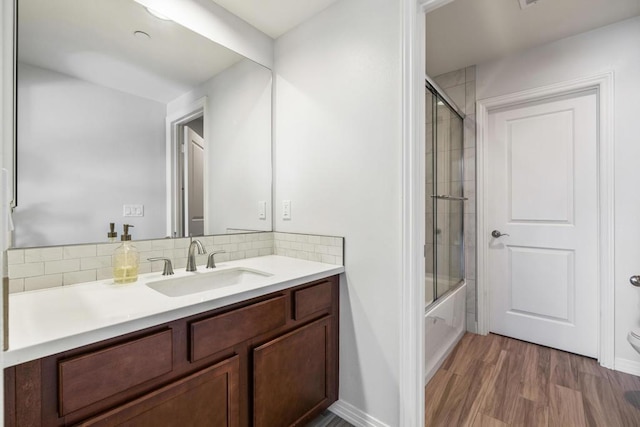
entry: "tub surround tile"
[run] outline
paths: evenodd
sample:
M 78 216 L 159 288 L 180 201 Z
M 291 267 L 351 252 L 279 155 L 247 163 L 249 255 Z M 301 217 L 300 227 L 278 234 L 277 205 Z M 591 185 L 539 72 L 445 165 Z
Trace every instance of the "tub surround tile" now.
M 465 70 L 465 80 L 466 82 L 475 81 L 476 79 L 476 67 L 477 66 L 473 65 L 468 67 Z
M 435 77 L 434 79 L 436 83 L 439 87 L 443 89 L 447 89 L 457 85 L 464 84 L 466 80 L 466 69 L 459 69 Z

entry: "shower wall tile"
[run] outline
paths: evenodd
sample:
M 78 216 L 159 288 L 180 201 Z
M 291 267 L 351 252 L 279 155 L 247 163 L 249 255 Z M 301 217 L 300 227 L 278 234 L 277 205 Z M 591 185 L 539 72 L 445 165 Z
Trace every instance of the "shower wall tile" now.
M 468 214 L 476 214 L 476 190 L 475 186 L 476 182 L 472 180 L 467 180 L 469 181 L 464 181 L 464 196 L 468 199 L 464 203 L 464 212 Z
M 464 148 L 476 148 L 476 118 L 475 114 L 471 114 L 466 116 L 463 124 L 464 126 Z
M 464 160 L 465 164 L 464 173 L 464 181 L 475 181 L 476 171 L 476 148 L 464 148 Z
M 476 274 L 476 248 L 473 246 L 465 246 L 465 262 L 466 276 L 468 281 L 477 279 Z
M 464 83 L 459 85 L 448 88 L 446 91 L 447 94 L 459 109 L 464 110 L 466 103 L 466 84 Z
M 435 77 L 434 79 L 437 85 L 442 89 L 446 89 L 466 83 L 466 69 L 459 69 Z
M 464 108 L 465 114 L 475 114 L 476 98 L 475 94 L 476 90 L 476 85 L 475 81 L 471 81 L 466 83 L 465 88 L 465 106 Z
M 468 67 L 465 70 L 465 82 L 467 83 L 471 81 L 475 81 L 476 79 L 476 67 L 477 66 L 473 65 Z

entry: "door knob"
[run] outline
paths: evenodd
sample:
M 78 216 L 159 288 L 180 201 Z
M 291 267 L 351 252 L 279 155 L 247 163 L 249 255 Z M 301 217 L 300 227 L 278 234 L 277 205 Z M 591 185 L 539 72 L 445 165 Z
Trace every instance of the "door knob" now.
M 630 282 L 633 286 L 640 287 L 640 275 L 635 275 L 630 277 Z
M 495 238 L 498 238 L 504 236 L 509 236 L 509 234 L 504 234 L 502 233 L 498 230 L 494 230 L 491 232 L 491 236 Z

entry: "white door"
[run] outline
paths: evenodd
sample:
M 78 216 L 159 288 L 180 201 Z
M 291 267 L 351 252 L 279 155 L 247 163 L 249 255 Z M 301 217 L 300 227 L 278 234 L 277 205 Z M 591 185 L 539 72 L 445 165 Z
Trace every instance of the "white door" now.
M 185 235 L 200 236 L 204 235 L 204 140 L 194 131 L 188 127 L 184 127 L 185 131 L 184 139 L 186 143 L 185 156 L 185 201 L 184 200 L 186 222 L 185 227 Z
M 597 357 L 599 316 L 598 303 L 598 246 L 597 97 L 595 90 L 491 112 L 489 118 L 487 207 L 488 243 L 488 272 L 490 292 L 490 330 L 496 333 L 592 357 Z M 490 236 L 493 230 L 506 234 L 498 238 Z

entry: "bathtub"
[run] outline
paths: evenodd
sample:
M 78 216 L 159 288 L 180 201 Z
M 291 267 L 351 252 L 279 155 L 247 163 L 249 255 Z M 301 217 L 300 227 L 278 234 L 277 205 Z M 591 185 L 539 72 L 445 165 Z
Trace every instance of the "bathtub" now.
M 466 282 L 438 300 L 427 308 L 425 314 L 425 385 L 426 385 L 464 334 L 466 329 Z

